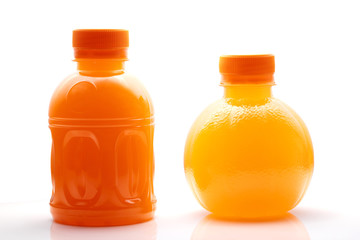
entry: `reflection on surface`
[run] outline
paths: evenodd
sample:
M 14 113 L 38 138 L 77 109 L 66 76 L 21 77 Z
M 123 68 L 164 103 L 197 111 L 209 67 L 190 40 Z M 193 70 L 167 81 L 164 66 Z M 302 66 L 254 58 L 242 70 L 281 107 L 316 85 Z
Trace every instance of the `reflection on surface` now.
M 114 227 L 81 227 L 71 226 L 53 223 L 50 230 L 51 234 L 51 240 L 116 240 L 124 239 L 129 240 L 155 240 L 156 238 L 157 227 L 155 222 L 156 221 L 152 220 L 147 222 L 138 224 L 124 226 Z
M 293 215 L 289 213 L 283 218 L 276 220 L 264 222 L 246 222 L 226 221 L 217 219 L 211 214 L 202 219 L 193 232 L 191 240 L 220 240 L 218 239 L 227 240 L 239 239 L 254 240 L 262 240 L 266 239 L 283 240 L 310 240 L 310 238 L 305 227 L 302 222 Z

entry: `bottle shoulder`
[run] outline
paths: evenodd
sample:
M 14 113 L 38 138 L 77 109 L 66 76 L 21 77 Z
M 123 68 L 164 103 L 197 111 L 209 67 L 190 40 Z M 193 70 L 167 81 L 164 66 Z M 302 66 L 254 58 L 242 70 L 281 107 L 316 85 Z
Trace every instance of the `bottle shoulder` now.
M 194 146 L 202 146 L 202 144 L 214 144 L 213 147 L 226 146 L 233 146 L 232 151 L 242 142 L 244 146 L 251 142 L 265 145 L 266 147 L 270 141 L 278 147 L 290 142 L 292 147 L 306 150 L 310 155 L 309 159 L 313 158 L 311 154 L 313 151 L 311 137 L 305 124 L 295 111 L 280 100 L 271 97 L 267 101 L 261 104 L 236 104 L 229 103 L 228 99 L 220 99 L 208 106 L 198 117 L 193 124 L 188 135 L 185 148 L 187 154 L 194 151 Z
M 119 75 L 108 77 L 92 77 L 80 75 L 79 73 L 74 73 L 64 79 L 58 86 L 54 92 L 49 107 L 49 116 L 52 117 L 105 118 L 114 117 L 118 118 L 135 117 L 148 117 L 153 115 L 153 108 L 150 96 L 139 80 L 135 76 L 126 73 Z
M 304 123 L 298 114 L 289 106 L 282 101 L 271 97 L 256 103 L 246 103 L 238 99 L 223 98 L 216 101 L 211 104 L 199 115 L 194 124 L 194 128 L 204 129 L 232 128 L 236 128 L 240 126 L 249 125 L 253 126 L 258 124 L 261 125 L 267 124 L 268 125 L 286 125 L 296 129 L 307 129 Z

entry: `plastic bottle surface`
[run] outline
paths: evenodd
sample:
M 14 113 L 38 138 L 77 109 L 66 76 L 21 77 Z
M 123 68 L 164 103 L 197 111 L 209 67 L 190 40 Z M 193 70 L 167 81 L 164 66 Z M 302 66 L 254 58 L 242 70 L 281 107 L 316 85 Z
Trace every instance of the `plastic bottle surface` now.
M 128 35 L 127 30 L 74 30 L 73 35 L 73 44 L 75 52 L 75 60 L 78 65 L 78 72 L 65 79 L 55 91 L 52 97 L 49 110 L 49 124 L 52 136 L 51 170 L 53 189 L 50 204 L 53 217 L 55 222 L 72 225 L 93 226 L 105 226 L 129 224 L 147 221 L 153 218 L 156 200 L 153 191 L 153 175 L 154 169 L 153 146 L 154 121 L 152 104 L 148 93 L 136 78 L 125 73 L 124 63 L 127 59 Z
M 224 91 L 224 97 L 212 104 L 202 112 L 193 125 L 188 135 L 185 148 L 185 174 L 194 194 L 201 205 L 216 216 L 233 219 L 259 219 L 276 217 L 284 215 L 301 201 L 309 184 L 313 171 L 313 149 L 311 139 L 305 124 L 297 114 L 286 104 L 272 96 L 271 89 L 273 85 L 274 59 L 272 55 L 228 55 L 220 57 L 220 69 Z

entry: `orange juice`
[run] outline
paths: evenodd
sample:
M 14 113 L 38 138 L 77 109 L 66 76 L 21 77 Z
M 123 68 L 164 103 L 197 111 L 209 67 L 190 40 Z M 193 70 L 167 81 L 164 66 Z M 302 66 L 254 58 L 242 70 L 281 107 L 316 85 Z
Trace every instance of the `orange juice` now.
M 136 78 L 125 73 L 124 63 L 127 59 L 128 37 L 128 30 L 108 30 L 74 30 L 73 35 L 73 45 L 75 52 L 75 60 L 78 66 L 78 72 L 66 78 L 55 91 L 50 102 L 49 113 L 49 124 L 52 136 L 51 170 L 53 190 L 50 205 L 54 221 L 65 224 L 89 226 L 105 226 L 131 224 L 149 220 L 153 217 L 156 200 L 153 191 L 153 173 L 154 169 L 153 148 L 154 118 L 153 108 L 149 94 Z
M 185 171 L 187 179 L 198 201 L 204 208 L 220 217 L 246 219 L 269 218 L 280 216 L 295 207 L 303 197 L 308 186 L 313 172 L 313 150 L 310 135 L 303 121 L 289 106 L 272 96 L 273 76 L 275 67 L 273 55 L 227 55 L 220 58 L 220 72 L 222 76 L 221 84 L 224 88 L 224 97 L 212 104 L 202 112 L 193 125 L 188 136 L 185 148 Z

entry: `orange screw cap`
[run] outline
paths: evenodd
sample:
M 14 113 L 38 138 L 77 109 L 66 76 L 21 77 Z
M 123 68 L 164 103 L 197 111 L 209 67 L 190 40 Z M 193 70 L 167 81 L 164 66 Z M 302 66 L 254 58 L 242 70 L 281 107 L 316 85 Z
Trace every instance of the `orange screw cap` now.
M 273 75 L 275 71 L 275 64 L 274 55 L 268 54 L 266 55 L 224 55 L 220 57 L 219 66 L 219 70 L 222 75 L 221 85 L 242 84 L 274 84 Z
M 127 49 L 129 46 L 129 34 L 127 30 L 117 29 L 79 29 L 73 31 L 73 42 L 74 54 L 76 59 L 97 59 L 101 58 L 116 59 L 127 60 Z

